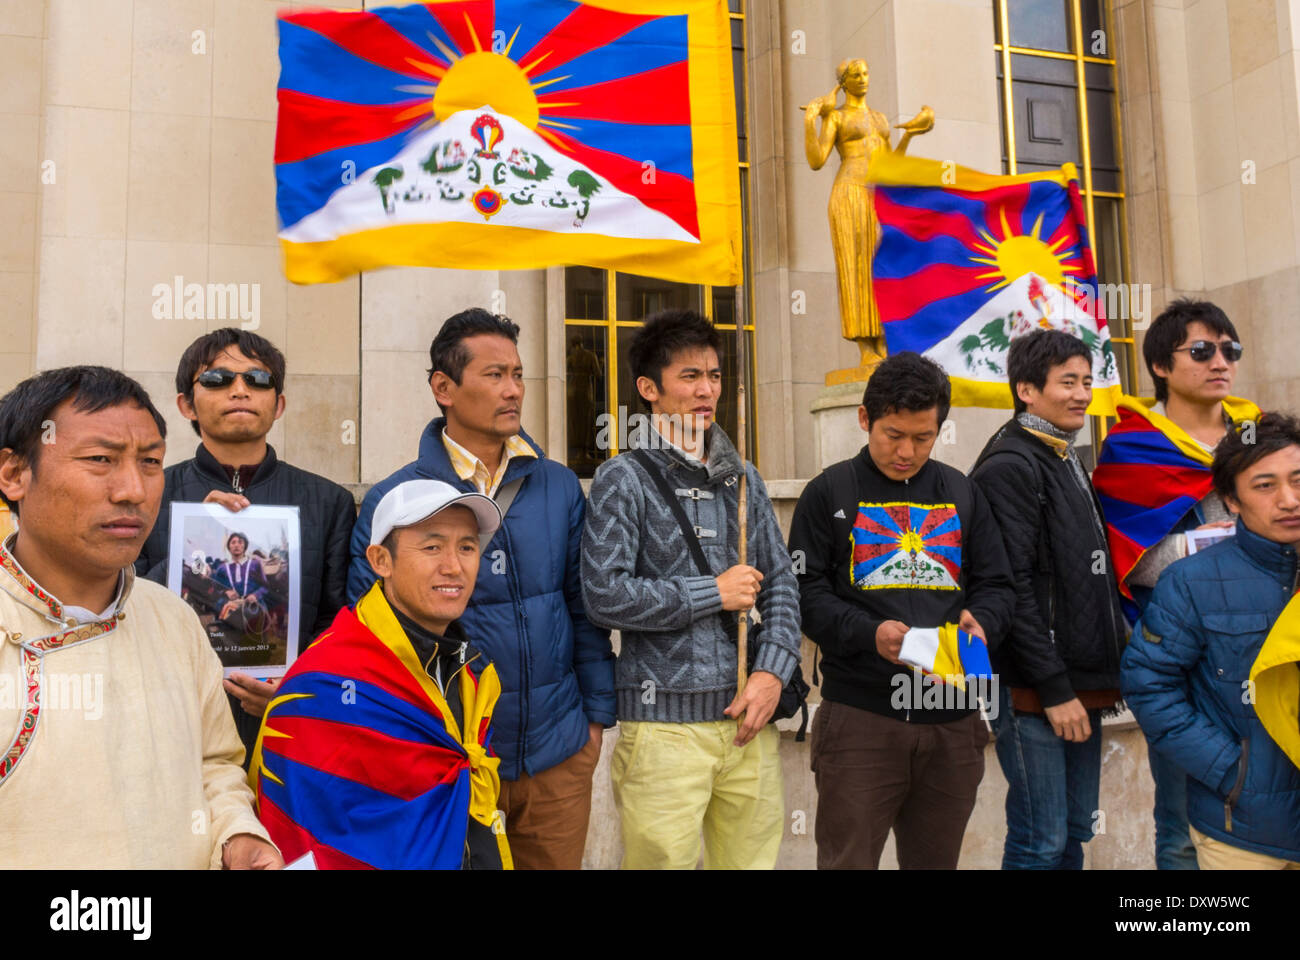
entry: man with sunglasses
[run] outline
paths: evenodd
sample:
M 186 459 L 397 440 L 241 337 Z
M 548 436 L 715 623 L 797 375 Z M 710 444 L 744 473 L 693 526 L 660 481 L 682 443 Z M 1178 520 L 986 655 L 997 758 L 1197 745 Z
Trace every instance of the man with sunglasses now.
M 1147 607 L 1160 574 L 1172 563 L 1190 554 L 1187 533 L 1194 530 L 1232 530 L 1233 523 L 1222 497 L 1215 492 L 1210 470 L 1216 448 L 1235 422 L 1259 419 L 1258 406 L 1230 395 L 1242 349 L 1236 329 L 1221 309 L 1211 302 L 1180 299 L 1171 303 L 1146 332 L 1143 344 L 1144 359 L 1155 386 L 1156 402 L 1149 406 L 1135 397 L 1123 397 L 1118 405 L 1119 422 L 1105 439 L 1093 479 L 1105 516 L 1112 562 L 1130 621 Z M 1159 869 L 1196 869 L 1196 856 L 1188 831 L 1186 773 L 1158 751 L 1148 750 L 1155 789 L 1156 860 Z
M 168 467 L 158 520 L 136 563 L 137 574 L 165 584 L 170 536 L 170 505 L 173 501 L 216 503 L 235 513 L 252 504 L 299 507 L 301 553 L 299 650 L 328 627 L 345 603 L 349 542 L 356 513 L 354 497 L 338 483 L 281 461 L 265 437 L 284 411 L 285 357 L 271 342 L 253 332 L 227 327 L 199 337 L 183 354 L 176 373 L 177 405 L 202 440 L 193 458 Z M 278 684 L 236 673 L 224 681 L 247 758 L 254 745 L 262 715 Z

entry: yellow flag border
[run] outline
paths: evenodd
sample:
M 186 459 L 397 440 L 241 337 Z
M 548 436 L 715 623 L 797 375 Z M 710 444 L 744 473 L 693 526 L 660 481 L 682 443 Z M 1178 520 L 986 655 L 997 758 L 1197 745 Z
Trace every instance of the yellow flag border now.
M 1300 594 L 1296 594 L 1289 602 L 1271 628 L 1249 674 L 1250 685 L 1254 688 L 1254 710 L 1270 736 L 1296 766 L 1300 767 L 1300 657 Z

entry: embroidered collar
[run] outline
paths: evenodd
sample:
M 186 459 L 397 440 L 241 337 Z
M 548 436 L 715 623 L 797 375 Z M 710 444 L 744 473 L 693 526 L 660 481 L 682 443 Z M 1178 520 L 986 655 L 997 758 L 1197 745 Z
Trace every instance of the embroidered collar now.
M 17 534 L 16 531 L 0 542 L 0 568 L 10 579 L 0 578 L 0 586 L 12 595 L 18 592 L 10 587 L 16 586 L 22 591 L 15 597 L 26 605 L 36 607 L 51 620 L 65 627 L 74 625 L 74 620 L 69 616 L 64 604 L 47 591 L 28 574 L 13 556 L 12 549 Z M 121 619 L 124 615 L 123 611 L 134 582 L 134 568 L 128 564 L 119 575 L 119 584 L 115 600 L 110 609 L 110 613 L 99 622 Z
M 28 637 L 0 626 L 0 642 L 14 643 L 20 650 L 24 700 L 16 731 L 0 755 L 0 788 L 7 781 L 31 747 L 41 719 L 45 656 L 111 633 L 125 617 L 124 608 L 134 580 L 134 569 L 129 565 L 121 572 L 116 600 L 108 617 L 80 625 L 67 614 L 67 608 L 26 573 L 11 553 L 16 534 L 12 534 L 0 544 L 0 567 L 6 576 L 0 574 L 0 587 L 24 606 L 42 613 L 60 628 L 44 636 Z

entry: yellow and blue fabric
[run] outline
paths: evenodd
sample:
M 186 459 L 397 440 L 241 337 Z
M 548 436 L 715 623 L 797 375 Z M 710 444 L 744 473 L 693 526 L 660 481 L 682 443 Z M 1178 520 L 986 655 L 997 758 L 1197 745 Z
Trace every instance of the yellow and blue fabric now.
M 1250 670 L 1249 678 L 1253 688 L 1256 713 L 1271 738 L 1296 766 L 1300 768 L 1300 592 L 1292 598 L 1270 630 L 1260 651 Z
M 1112 560 L 1130 621 L 1136 616 L 1132 590 L 1126 581 L 1143 554 L 1175 529 L 1184 516 L 1213 488 L 1210 468 L 1214 456 L 1172 420 L 1152 410 L 1139 399 L 1124 396 L 1118 404 L 1118 422 L 1107 434 L 1092 478 L 1104 516 Z M 1238 397 L 1223 400 L 1224 411 L 1235 424 L 1260 417 L 1260 409 L 1253 403 Z
M 341 610 L 330 629 L 296 660 L 267 708 L 250 767 L 250 780 L 257 792 L 259 817 L 288 862 L 310 851 L 321 869 L 460 869 L 464 855 L 469 818 L 493 827 L 499 790 L 498 761 L 489 744 L 492 713 L 501 689 L 495 669 L 481 654 L 457 673 L 465 728 L 460 730 L 438 686 L 429 678 L 382 592 L 378 582 L 354 608 Z M 495 832 L 504 866 L 512 864 L 504 831 Z
M 954 624 L 949 623 L 937 628 L 912 628 L 906 633 L 899 656 L 900 660 L 964 691 L 968 679 L 987 680 L 992 678 L 993 672 L 986 642 L 977 636 L 967 633 Z
M 275 152 L 280 236 L 288 279 L 301 283 L 329 282 L 385 264 L 517 270 L 569 263 L 616 269 L 686 283 L 733 285 L 740 282 L 741 225 L 737 131 L 730 21 L 726 0 L 435 0 L 363 11 L 306 10 L 281 13 L 279 21 L 279 108 Z
M 1120 392 L 1117 366 L 1097 286 L 1096 271 L 1074 166 L 1068 163 L 1059 170 L 1012 176 L 992 176 L 949 163 L 880 151 L 873 156 L 868 175 L 881 236 L 872 267 L 874 294 L 889 354 L 911 350 L 933 359 L 951 376 L 953 405 L 1010 408 L 1014 403 L 1007 385 L 1006 358 L 1011 339 L 1041 329 L 1060 329 L 1085 341 L 1094 355 L 1092 414 L 1112 414 Z
M 472 482 L 479 493 L 494 498 L 503 480 L 510 461 L 517 457 L 536 457 L 534 450 L 522 437 L 517 434 L 506 439 L 504 453 L 496 472 L 491 474 L 481 460 L 450 437 L 444 429 L 442 440 L 454 471 L 461 480 Z

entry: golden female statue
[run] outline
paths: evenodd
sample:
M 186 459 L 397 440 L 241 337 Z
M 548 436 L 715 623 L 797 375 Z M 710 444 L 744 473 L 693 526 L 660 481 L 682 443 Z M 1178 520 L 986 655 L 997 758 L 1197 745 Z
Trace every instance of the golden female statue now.
M 814 100 L 805 107 L 805 149 L 808 162 L 815 171 L 823 167 L 834 145 L 842 158 L 830 194 L 828 212 L 837 273 L 842 335 L 860 345 L 860 367 L 853 379 L 865 379 L 871 369 L 885 354 L 884 338 L 872 292 L 872 258 L 879 241 L 879 230 L 867 182 L 867 168 L 875 151 L 890 149 L 891 128 L 885 115 L 867 106 L 865 99 L 869 83 L 869 67 L 861 57 L 842 61 L 837 68 L 838 86 L 827 95 Z M 909 122 L 897 126 L 904 131 L 895 151 L 904 154 L 913 136 L 931 130 L 934 122 L 933 111 L 927 105 Z M 844 106 L 836 108 L 837 95 L 842 88 L 845 94 Z

